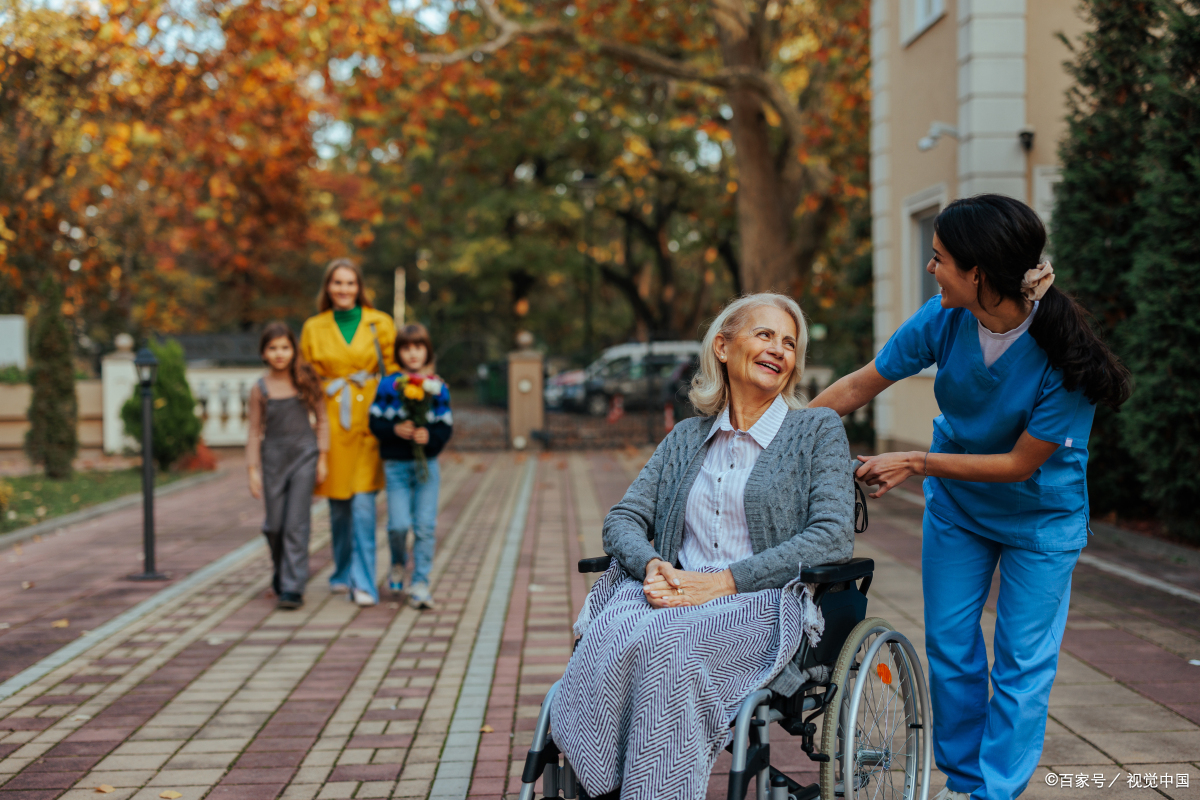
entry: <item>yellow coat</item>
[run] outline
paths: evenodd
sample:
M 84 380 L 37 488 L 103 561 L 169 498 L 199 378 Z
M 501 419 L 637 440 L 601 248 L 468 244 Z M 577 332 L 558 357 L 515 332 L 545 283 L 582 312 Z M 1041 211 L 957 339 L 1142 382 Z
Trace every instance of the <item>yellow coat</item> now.
M 327 388 L 326 402 L 330 433 L 327 479 L 315 488 L 314 494 L 345 501 L 357 493 L 377 491 L 385 487 L 377 440 L 369 429 L 369 408 L 374 398 L 379 376 L 377 350 L 371 327 L 374 322 L 379 347 L 383 354 L 385 374 L 395 370 L 393 347 L 396 332 L 391 317 L 381 311 L 363 307 L 360 323 L 350 343 L 346 343 L 330 310 L 320 313 L 304 322 L 299 349 Z M 327 390 L 333 382 L 361 372 L 369 373 L 363 384 L 349 383 L 350 430 L 342 425 L 341 403 L 344 393 L 338 389 L 331 397 Z

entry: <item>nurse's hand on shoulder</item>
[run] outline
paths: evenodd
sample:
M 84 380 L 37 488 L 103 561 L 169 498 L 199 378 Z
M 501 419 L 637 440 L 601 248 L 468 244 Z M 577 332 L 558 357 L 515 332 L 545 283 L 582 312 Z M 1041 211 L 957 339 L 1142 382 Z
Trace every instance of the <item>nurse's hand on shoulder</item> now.
M 868 496 L 878 498 L 902 483 L 909 477 L 923 474 L 923 465 L 926 453 L 919 451 L 880 454 L 875 456 L 857 456 L 862 464 L 855 473 L 857 479 L 869 486 L 878 486 L 877 490 Z

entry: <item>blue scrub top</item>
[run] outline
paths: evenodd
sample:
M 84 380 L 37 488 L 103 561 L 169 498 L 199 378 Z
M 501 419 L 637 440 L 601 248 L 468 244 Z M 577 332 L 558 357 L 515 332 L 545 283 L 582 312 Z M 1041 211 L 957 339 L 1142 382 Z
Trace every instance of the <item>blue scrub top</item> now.
M 976 318 L 966 309 L 942 309 L 939 295 L 932 298 L 891 337 L 875 358 L 876 370 L 886 379 L 898 381 L 937 363 L 935 394 L 941 413 L 933 422 L 932 453 L 1002 454 L 1010 452 L 1024 430 L 1037 439 L 1061 445 L 1027 482 L 989 483 L 927 478 L 924 487 L 928 509 L 942 518 L 1001 543 L 1038 551 L 1066 551 L 1084 548 L 1090 531 L 1086 479 L 1087 449 L 1095 408 L 1079 388 L 1069 392 L 1062 384 L 1063 373 L 1050 365 L 1044 351 L 1028 333 L 1022 334 L 990 368 L 984 365 Z

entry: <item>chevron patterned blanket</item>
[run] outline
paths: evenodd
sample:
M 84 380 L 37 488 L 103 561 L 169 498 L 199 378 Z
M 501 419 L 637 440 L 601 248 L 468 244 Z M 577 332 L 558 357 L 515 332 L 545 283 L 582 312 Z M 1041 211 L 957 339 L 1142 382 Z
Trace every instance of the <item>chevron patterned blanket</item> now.
M 731 735 L 730 727 L 742 700 L 751 692 L 768 685 L 792 658 L 806 634 L 815 646 L 825 625 L 806 585 L 796 579 L 783 588 L 730 596 L 692 608 L 652 609 L 644 598 L 641 582 L 629 577 L 616 561 L 593 587 L 576 624 L 576 633 L 583 637 L 570 661 L 551 710 L 551 735 L 570 761 L 590 797 L 620 789 L 621 798 L 698 800 L 705 797 L 713 764 Z

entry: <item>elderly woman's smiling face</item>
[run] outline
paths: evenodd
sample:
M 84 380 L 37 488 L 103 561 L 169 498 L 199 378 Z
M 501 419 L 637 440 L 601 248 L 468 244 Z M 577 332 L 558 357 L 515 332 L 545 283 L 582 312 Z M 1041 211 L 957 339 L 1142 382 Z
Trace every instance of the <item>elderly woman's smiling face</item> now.
M 775 306 L 759 306 L 751 311 L 746 324 L 731 340 L 720 334 L 715 337 L 714 346 L 717 357 L 726 365 L 731 389 L 735 387 L 774 396 L 782 391 L 795 369 L 798 332 L 795 322 L 789 314 Z

